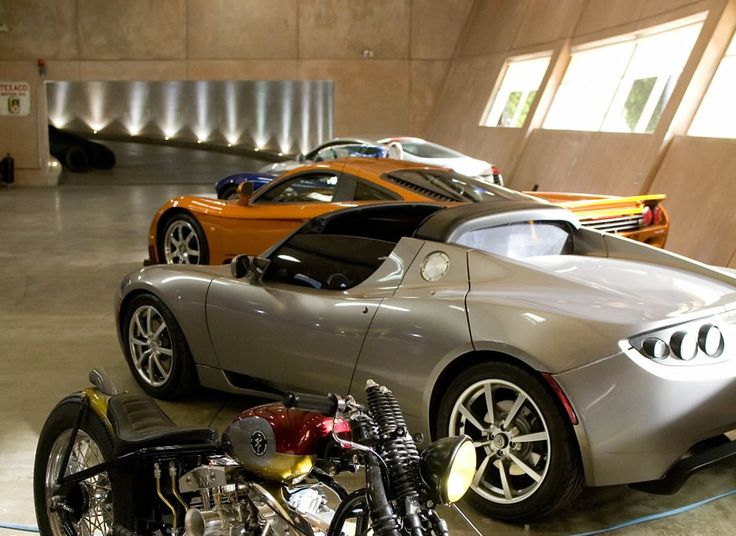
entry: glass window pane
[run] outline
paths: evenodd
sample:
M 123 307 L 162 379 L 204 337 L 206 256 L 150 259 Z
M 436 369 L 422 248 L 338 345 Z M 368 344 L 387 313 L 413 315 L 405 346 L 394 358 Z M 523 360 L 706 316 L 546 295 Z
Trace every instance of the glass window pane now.
M 730 45 L 714 76 L 697 113 L 690 127 L 688 134 L 695 136 L 706 136 L 732 138 L 736 138 L 736 102 L 733 97 L 736 93 L 736 35 L 731 40 Z
M 572 250 L 572 237 L 566 225 L 547 222 L 523 222 L 470 231 L 462 235 L 457 239 L 456 243 L 470 248 L 477 249 L 494 254 L 517 259 L 536 256 L 569 254 Z
M 662 91 L 651 116 L 644 131 L 649 133 L 654 131 L 658 123 L 665 105 L 671 95 L 675 85 L 675 81 L 671 76 L 667 81 Z
M 367 184 L 362 181 L 358 181 L 354 200 L 359 201 L 390 200 L 401 200 L 400 196 L 387 190 L 377 188 Z
M 361 283 L 377 270 L 396 245 L 391 242 L 361 237 L 318 234 L 298 234 L 293 237 L 270 256 L 271 262 L 264 276 L 264 280 L 327 290 L 345 290 Z
M 702 21 L 667 30 L 650 29 L 646 35 L 634 35 L 619 43 L 574 51 L 567 69 L 544 124 L 544 128 L 623 132 L 650 132 L 655 129 L 680 73 L 686 62 L 702 27 Z
M 537 91 L 533 90 L 528 92 L 525 99 L 522 104 L 518 112 L 513 126 L 517 127 L 521 127 L 525 121 L 532 103 L 536 97 Z
M 580 51 L 573 54 L 544 124 L 544 128 L 583 130 L 599 130 L 619 82 L 625 70 L 634 47 L 634 42 L 626 42 Z
M 652 92 L 652 90 L 657 79 L 656 77 L 636 79 L 632 85 L 624 106 L 624 119 L 630 130 L 634 131 L 646 104 Z
M 515 91 L 510 93 L 502 114 L 498 122 L 497 126 L 512 126 L 512 121 L 522 95 L 522 91 Z
M 327 203 L 332 202 L 338 183 L 338 178 L 333 175 L 319 175 L 315 174 L 301 177 L 278 184 L 266 191 L 253 202 L 258 203 Z
M 549 64 L 551 53 L 539 57 L 526 59 L 516 59 L 512 58 L 508 60 L 501 84 L 497 91 L 493 96 L 485 119 L 481 121 L 482 125 L 489 126 L 518 127 L 522 126 L 535 95 L 543 79 Z M 530 94 L 532 98 L 527 105 Z
M 621 82 L 617 93 L 612 102 L 602 130 L 621 132 L 651 132 L 656 128 L 662 111 L 668 100 L 698 36 L 702 23 L 698 23 L 638 38 L 629 64 Z

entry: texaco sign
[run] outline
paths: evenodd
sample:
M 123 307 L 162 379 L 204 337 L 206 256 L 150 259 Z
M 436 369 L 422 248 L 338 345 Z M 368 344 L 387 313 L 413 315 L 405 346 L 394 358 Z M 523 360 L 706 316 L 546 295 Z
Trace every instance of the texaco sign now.
M 30 98 L 31 88 L 29 82 L 0 81 L 0 115 L 5 116 L 24 116 L 30 114 Z

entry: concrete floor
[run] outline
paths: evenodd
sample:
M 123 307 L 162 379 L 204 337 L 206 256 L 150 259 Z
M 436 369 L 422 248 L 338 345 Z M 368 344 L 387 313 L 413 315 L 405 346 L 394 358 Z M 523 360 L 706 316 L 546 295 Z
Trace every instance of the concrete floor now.
M 261 164 L 231 155 L 129 144 L 109 144 L 116 150 L 119 164 L 114 171 L 65 176 L 60 188 L 0 188 L 0 424 L 0 523 L 35 524 L 31 484 L 32 464 L 38 433 L 51 408 L 63 396 L 86 385 L 87 370 L 97 365 L 107 369 L 121 388 L 140 393 L 125 364 L 116 338 L 113 316 L 113 291 L 124 274 L 140 267 L 146 252 L 146 231 L 155 209 L 170 197 L 185 193 L 212 194 L 214 180 L 233 172 L 256 168 Z M 606 528 L 632 519 L 677 508 L 736 488 L 736 463 L 729 463 L 695 475 L 677 495 L 666 497 L 648 495 L 623 486 L 586 490 L 573 506 L 526 527 L 496 523 L 464 507 L 484 535 L 573 534 Z M 730 496 L 688 513 L 620 530 L 625 535 L 728 535 L 735 534 L 736 496 Z M 258 401 L 214 392 L 202 392 L 185 402 L 161 404 L 178 424 L 212 426 L 222 430 L 234 414 Z M 452 512 L 445 512 L 454 536 L 468 536 L 474 533 Z M 20 534 L 2 528 L 0 534 Z

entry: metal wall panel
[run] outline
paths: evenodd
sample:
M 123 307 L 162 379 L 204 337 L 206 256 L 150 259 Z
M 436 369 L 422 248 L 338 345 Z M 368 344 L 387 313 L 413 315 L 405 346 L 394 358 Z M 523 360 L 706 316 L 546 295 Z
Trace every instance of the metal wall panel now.
M 238 145 L 287 153 L 303 152 L 333 136 L 333 113 L 334 93 L 332 81 L 47 81 L 48 114 L 50 123 L 60 128 L 108 134 Z

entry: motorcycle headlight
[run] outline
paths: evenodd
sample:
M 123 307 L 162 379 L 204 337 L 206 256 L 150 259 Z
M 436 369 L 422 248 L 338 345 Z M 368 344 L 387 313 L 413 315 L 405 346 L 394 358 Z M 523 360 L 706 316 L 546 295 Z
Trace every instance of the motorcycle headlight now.
M 472 483 L 476 468 L 476 451 L 471 439 L 466 435 L 443 438 L 434 442 L 422 452 L 421 461 L 421 474 L 430 491 L 430 496 L 435 502 L 447 504 L 460 500 Z

